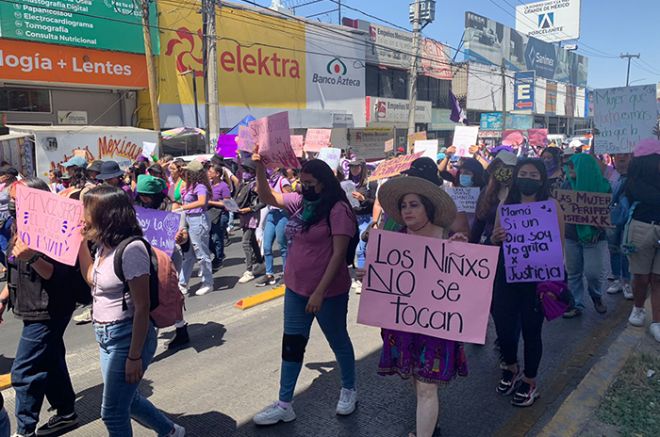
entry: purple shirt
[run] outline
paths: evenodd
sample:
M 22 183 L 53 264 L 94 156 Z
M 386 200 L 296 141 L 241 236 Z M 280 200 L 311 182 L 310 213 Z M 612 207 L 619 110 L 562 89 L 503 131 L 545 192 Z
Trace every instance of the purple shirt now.
M 208 190 L 206 186 L 202 184 L 195 184 L 190 191 L 187 187 L 183 190 L 182 197 L 183 201 L 183 205 L 186 205 L 195 202 L 199 199 L 199 196 L 206 196 L 207 203 L 209 199 L 209 195 Z M 185 211 L 186 215 L 196 214 L 200 214 L 206 211 L 207 207 L 207 204 L 202 207 L 194 208 Z
M 228 185 L 225 181 L 220 181 L 220 182 L 212 186 L 212 201 L 221 201 L 224 199 L 231 197 L 231 193 Z

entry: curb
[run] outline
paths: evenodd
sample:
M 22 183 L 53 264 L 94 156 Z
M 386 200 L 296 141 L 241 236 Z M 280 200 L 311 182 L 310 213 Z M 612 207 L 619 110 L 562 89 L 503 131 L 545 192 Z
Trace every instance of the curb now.
M 624 330 L 611 345 L 607 352 L 592 368 L 572 393 L 566 399 L 547 425 L 539 432 L 538 437 L 569 437 L 578 436 L 589 419 L 598 408 L 606 392 L 625 364 L 632 351 L 637 348 L 646 334 L 647 327 L 633 327 L 628 324 Z
M 285 284 L 277 287 L 242 299 L 235 303 L 234 307 L 241 310 L 245 310 L 256 306 L 261 304 L 278 298 L 284 296 L 285 292 Z
M 10 374 L 2 374 L 4 375 L 0 375 L 0 391 L 7 389 L 11 387 L 11 381 Z

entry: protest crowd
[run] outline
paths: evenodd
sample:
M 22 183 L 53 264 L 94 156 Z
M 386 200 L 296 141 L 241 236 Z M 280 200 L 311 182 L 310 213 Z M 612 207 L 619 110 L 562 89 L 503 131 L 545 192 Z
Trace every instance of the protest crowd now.
M 186 431 L 140 394 L 138 384 L 155 356 L 158 328 L 175 326 L 175 335 L 165 346 L 173 350 L 196 340 L 188 332 L 183 309 L 185 296 L 202 296 L 214 291 L 214 274 L 221 275 L 230 235 L 241 235 L 246 267 L 238 282 L 263 287 L 285 284 L 279 399 L 253 417 L 255 424 L 265 426 L 295 420 L 293 397 L 314 318 L 318 321 L 341 369 L 341 386 L 336 411 L 339 416 L 354 413 L 358 399 L 354 349 L 347 329 L 348 297 L 357 294 L 361 300 L 359 322 L 369 325 L 377 309 L 395 311 L 396 322 L 411 329 L 382 326 L 382 351 L 377 373 L 413 380 L 417 403 L 417 424 L 410 436 L 431 437 L 437 425 L 440 385 L 468 375 L 469 365 L 462 342 L 484 343 L 489 317 L 494 322 L 500 354 L 501 379 L 492 383 L 493 396 L 510 396 L 512 406 L 529 408 L 539 396 L 538 372 L 543 356 L 543 325 L 549 321 L 578 317 L 590 310 L 607 317 L 603 293 L 618 294 L 631 301 L 629 323 L 640 328 L 651 318 L 650 335 L 660 343 L 660 140 L 642 139 L 631 154 L 597 155 L 588 147 L 511 145 L 474 145 L 460 152 L 456 146 L 434 150 L 434 156 L 400 148 L 376 164 L 355 157 L 350 149 L 340 151 L 327 142 L 319 152 L 301 152 L 292 160 L 260 144 L 238 151 L 236 157 L 204 155 L 186 161 L 171 156 L 141 157 L 127 169 L 110 160 L 89 162 L 76 155 L 51 171 L 48 181 L 23 177 L 7 163 L 0 168 L 0 256 L 8 283 L 0 294 L 0 319 L 10 311 L 24 323 L 11 373 L 15 397 L 16 436 L 57 435 L 78 426 L 75 397 L 65 357 L 64 333 L 70 321 L 92 324 L 99 347 L 104 396 L 100 414 L 110 437 L 132 436 L 131 417 L 161 436 L 184 436 Z M 71 220 L 62 229 L 76 250 L 38 250 L 23 230 L 38 218 L 28 213 L 56 195 L 78 212 L 78 223 Z M 434 300 L 448 303 L 441 309 L 412 304 L 415 291 L 430 283 Z M 451 307 L 466 294 L 479 292 L 480 314 L 463 314 Z M 466 279 L 462 285 L 438 281 L 435 271 Z M 45 397 L 56 414 L 44 422 L 39 416 Z M 9 436 L 7 412 L 0 411 L 0 437 Z M 275 274 L 274 257 L 280 255 L 284 274 Z M 199 286 L 189 286 L 196 265 L 201 279 Z M 650 294 L 653 314 L 646 314 L 645 303 Z M 378 297 L 389 295 L 387 306 L 379 306 Z M 427 247 L 419 254 L 404 247 Z M 517 355 L 522 341 L 523 357 Z

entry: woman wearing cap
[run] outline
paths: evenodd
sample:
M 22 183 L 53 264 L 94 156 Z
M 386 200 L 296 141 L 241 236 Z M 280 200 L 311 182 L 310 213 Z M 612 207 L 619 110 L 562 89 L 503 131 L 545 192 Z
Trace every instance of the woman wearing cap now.
M 355 184 L 356 190 L 350 195 L 359 203 L 353 209 L 357 219 L 360 235 L 366 231 L 371 222 L 377 189 L 377 181 L 368 182 L 368 169 L 364 160 L 360 159 L 349 162 L 349 179 Z M 366 255 L 366 241 L 360 239 L 356 252 L 356 267 L 362 269 L 364 266 Z
M 208 202 L 211 196 L 211 189 L 205 169 L 199 161 L 192 161 L 184 169 L 185 187 L 182 191 L 182 205 L 178 210 L 184 212 L 186 222 L 193 251 L 185 253 L 179 279 L 179 285 L 183 293 L 187 294 L 190 277 L 196 258 L 200 265 L 202 276 L 202 286 L 195 292 L 199 297 L 213 290 L 213 279 L 210 248 L 209 250 L 210 226 L 207 214 Z
M 628 171 L 628 180 L 626 193 L 633 205 L 632 219 L 628 226 L 627 233 L 624 237 L 623 247 L 628 253 L 630 271 L 633 275 L 633 285 L 634 307 L 629 318 L 629 323 L 634 326 L 644 326 L 646 319 L 646 312 L 644 307 L 649 287 L 651 292 L 652 322 L 649 329 L 656 341 L 660 342 L 660 141 L 654 139 L 642 140 L 634 150 L 633 160 Z
M 562 154 L 561 149 L 554 147 L 546 147 L 541 154 L 548 176 L 548 180 L 551 192 L 556 189 L 560 189 L 564 181 L 564 176 L 562 170 Z
M 414 378 L 417 401 L 417 412 L 416 437 L 431 437 L 435 430 L 439 410 L 438 385 L 452 380 L 456 375 L 467 376 L 467 363 L 462 343 L 419 334 L 383 329 L 381 333 L 383 345 L 378 372 L 382 376 L 397 375 L 404 379 Z M 388 216 L 404 227 L 401 232 L 422 237 L 445 239 L 457 213 L 453 199 L 435 184 L 427 180 L 413 176 L 391 179 L 380 187 L 378 198 L 384 211 Z M 364 269 L 357 273 L 361 279 L 364 275 Z
M 501 252 L 493 295 L 492 312 L 505 367 L 502 371 L 502 377 L 496 391 L 504 396 L 515 392 L 511 402 L 513 406 L 524 407 L 531 406 L 539 396 L 536 380 L 543 349 L 541 332 L 544 317 L 536 290 L 538 284 L 533 282 L 507 283 L 504 268 L 503 256 Z M 513 173 L 513 183 L 508 195 L 503 204 L 521 204 L 550 200 L 550 194 L 545 167 L 541 159 L 524 159 L 518 163 Z M 507 233 L 501 225 L 498 212 L 491 241 L 499 246 L 506 238 Z M 520 327 L 524 340 L 524 371 L 518 363 L 518 345 Z M 564 236 L 564 222 L 562 209 L 555 200 L 560 236 Z
M 291 404 L 297 379 L 302 367 L 305 351 L 313 321 L 316 318 L 339 363 L 342 387 L 336 409 L 337 415 L 349 415 L 355 410 L 357 399 L 355 380 L 355 359 L 353 347 L 347 329 L 346 321 L 351 280 L 346 260 L 349 243 L 357 229 L 355 217 L 352 208 L 333 171 L 324 161 L 314 159 L 305 163 L 301 171 L 302 193 L 278 193 L 270 188 L 265 169 L 260 160 L 258 153 L 253 158 L 257 163 L 257 181 L 260 198 L 268 204 L 287 210 L 291 215 L 286 231 L 289 244 L 288 260 L 284 275 L 286 287 L 284 306 L 284 326 L 279 401 L 257 414 L 253 420 L 257 425 L 272 425 L 281 421 L 292 422 L 296 417 Z

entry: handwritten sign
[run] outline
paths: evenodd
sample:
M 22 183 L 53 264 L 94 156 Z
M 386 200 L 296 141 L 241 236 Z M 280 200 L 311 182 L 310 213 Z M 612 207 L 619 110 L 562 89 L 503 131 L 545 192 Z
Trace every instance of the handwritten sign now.
M 427 139 L 427 133 L 426 131 L 422 131 L 420 132 L 416 132 L 407 136 L 407 148 L 409 154 L 413 151 L 414 144 L 418 141 L 428 140 Z
M 559 203 L 563 210 L 565 223 L 579 225 L 589 225 L 599 227 L 612 227 L 610 219 L 610 205 L 612 201 L 612 194 L 565 190 L 555 190 L 552 195 Z
M 303 142 L 304 144 L 304 136 L 302 135 L 292 135 L 291 138 L 291 145 L 294 151 L 297 158 L 301 158 L 303 157 L 304 149 Z
M 389 139 L 391 140 L 387 140 L 384 145 L 384 151 L 385 153 L 390 152 L 394 150 L 394 139 Z
M 414 145 L 414 153 L 422 153 L 422 156 L 431 158 L 434 162 L 437 160 L 438 148 L 438 139 L 434 140 L 426 140 L 416 141 Z
M 381 162 L 373 173 L 369 176 L 369 181 L 372 181 L 399 175 L 402 172 L 409 169 L 413 161 L 422 156 L 422 153 L 414 153 L 416 154 L 402 156 Z
M 306 151 L 319 152 L 321 149 L 329 146 L 331 137 L 332 131 L 331 129 L 308 129 L 306 134 L 304 147 Z
M 291 140 L 289 126 L 288 112 L 283 112 L 249 122 L 249 127 L 250 135 L 259 146 L 259 152 L 265 166 L 269 168 L 300 168 L 300 164 L 291 145 Z
M 230 212 L 238 212 L 240 208 L 239 207 L 235 200 L 230 198 L 228 198 L 223 200 L 223 202 L 225 209 Z
M 500 223 L 507 233 L 503 248 L 507 282 L 511 283 L 522 282 L 564 281 L 564 261 L 555 201 L 551 200 L 542 202 L 504 205 L 500 206 Z
M 479 131 L 479 126 L 455 126 L 454 131 L 453 145 L 456 149 L 456 156 L 463 157 L 472 157 L 469 151 L 471 146 L 477 145 L 477 139 Z
M 335 172 L 338 168 L 340 163 L 341 155 L 341 149 L 329 147 L 325 147 L 319 151 L 317 159 L 324 161 Z
M 171 256 L 175 246 L 175 237 L 178 230 L 181 219 L 180 214 L 171 212 L 143 208 L 136 206 L 135 209 L 138 221 L 143 232 L 145 240 L 149 242 L 152 246 L 161 250 Z
M 541 147 L 545 148 L 548 144 L 548 129 L 528 129 L 528 141 L 531 146 L 537 147 Z
M 653 136 L 654 129 L 657 125 L 656 85 L 642 85 L 637 86 L 594 90 L 594 124 L 597 129 L 597 134 L 594 138 L 595 154 L 615 154 L 630 153 L 641 139 Z
M 366 269 L 358 313 L 358 323 L 385 328 L 417 333 L 450 340 L 484 344 L 492 296 L 492 287 L 497 267 L 498 247 L 476 245 L 378 230 L 373 230 L 370 235 L 370 243 L 367 250 Z
M 345 180 L 340 183 L 341 187 L 345 193 L 352 207 L 356 208 L 359 207 L 359 201 L 353 197 L 353 193 L 357 191 L 356 184 L 351 180 Z
M 245 151 L 243 152 L 253 153 L 255 148 L 255 142 L 250 133 L 250 129 L 246 126 L 239 126 L 238 134 L 236 140 L 238 146 L 238 150 Z
M 446 191 L 455 202 L 458 212 L 475 213 L 477 203 L 481 190 L 477 187 L 451 187 L 446 189 Z
M 523 131 L 519 130 L 505 130 L 502 135 L 502 144 L 515 147 L 518 147 L 524 143 L 525 139 Z
M 28 247 L 45 255 L 56 261 L 71 266 L 76 264 L 80 244 L 82 240 L 81 232 L 83 216 L 83 205 L 80 201 L 62 197 L 48 191 L 44 191 L 27 187 L 23 185 L 17 185 L 16 191 L 17 229 L 18 235 Z

